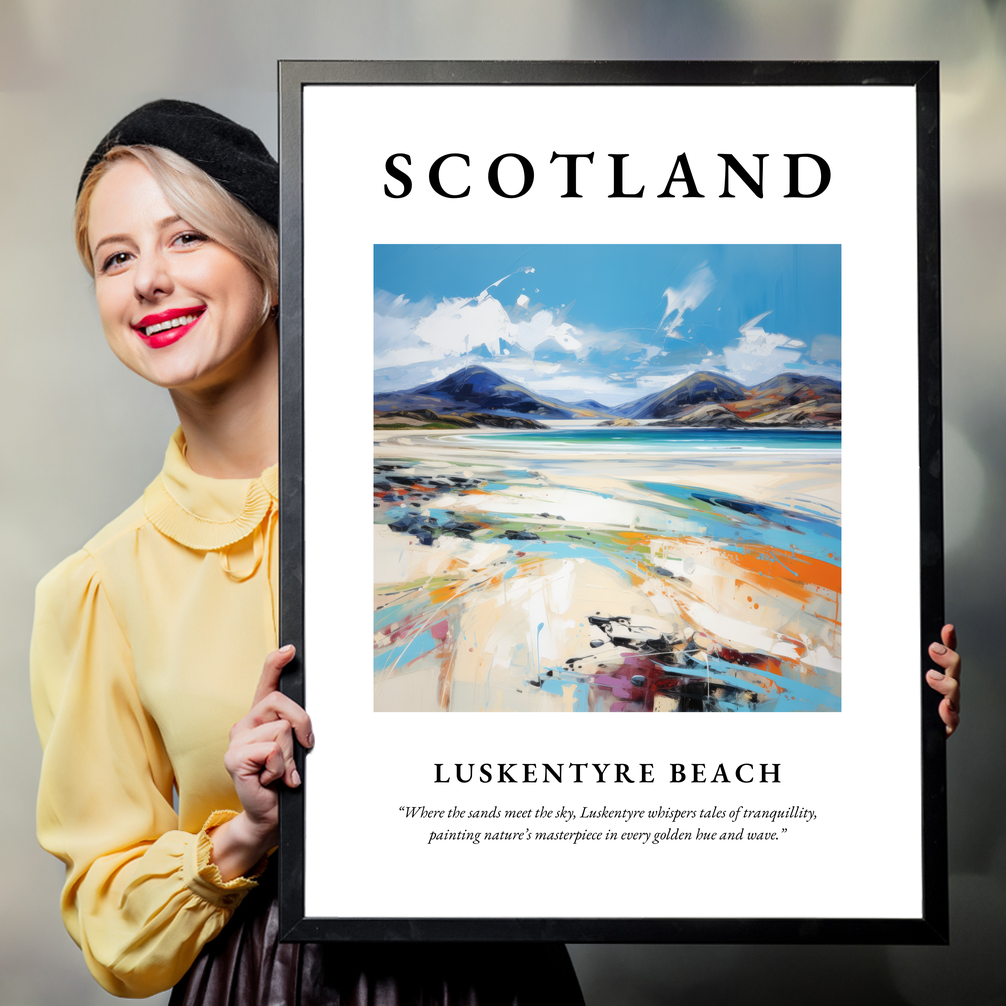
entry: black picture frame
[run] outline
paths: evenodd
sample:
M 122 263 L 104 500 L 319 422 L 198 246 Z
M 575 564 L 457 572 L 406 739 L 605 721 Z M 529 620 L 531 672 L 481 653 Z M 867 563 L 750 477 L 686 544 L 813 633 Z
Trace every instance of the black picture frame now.
M 282 690 L 310 711 L 309 652 L 304 649 L 304 568 L 304 491 L 302 124 L 302 97 L 305 86 L 405 84 L 444 87 L 460 84 L 504 87 L 510 84 L 789 87 L 794 85 L 915 88 L 917 174 L 919 470 L 920 502 L 921 636 L 917 643 L 922 714 L 919 753 L 922 771 L 922 816 L 918 831 L 923 867 L 923 901 L 920 918 L 866 919 L 842 918 L 318 918 L 305 915 L 305 806 L 311 795 L 310 759 L 299 749 L 296 756 L 304 784 L 298 791 L 282 790 L 279 865 L 281 933 L 286 941 L 521 941 L 689 943 L 939 944 L 949 942 L 944 729 L 937 712 L 939 696 L 926 686 L 927 648 L 943 624 L 942 464 L 941 459 L 939 128 L 939 74 L 936 62 L 528 62 L 280 61 L 279 72 L 281 193 L 280 234 L 281 431 L 280 435 L 281 557 L 280 641 L 298 646 L 298 656 L 283 675 Z

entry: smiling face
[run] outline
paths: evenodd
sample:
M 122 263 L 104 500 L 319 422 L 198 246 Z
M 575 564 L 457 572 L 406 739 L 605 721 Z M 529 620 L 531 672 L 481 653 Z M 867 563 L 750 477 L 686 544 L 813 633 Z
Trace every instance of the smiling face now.
M 111 165 L 95 186 L 89 206 L 87 238 L 93 260 L 97 301 L 107 342 L 121 361 L 136 373 L 161 387 L 198 392 L 238 379 L 260 353 L 262 340 L 276 337 L 273 324 L 262 325 L 263 286 L 254 272 L 232 251 L 190 226 L 174 212 L 150 171 L 136 159 L 124 158 Z

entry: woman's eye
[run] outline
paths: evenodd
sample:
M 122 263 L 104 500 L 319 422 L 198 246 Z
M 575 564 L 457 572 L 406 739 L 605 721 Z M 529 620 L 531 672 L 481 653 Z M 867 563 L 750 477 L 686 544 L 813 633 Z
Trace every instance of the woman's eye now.
M 113 271 L 120 266 L 128 262 L 130 257 L 129 253 L 125 252 L 119 252 L 111 255 L 105 259 L 102 268 L 102 272 L 106 272 Z
M 207 240 L 206 236 L 198 232 L 191 231 L 182 233 L 175 238 L 174 242 L 177 246 L 188 247 L 205 242 Z

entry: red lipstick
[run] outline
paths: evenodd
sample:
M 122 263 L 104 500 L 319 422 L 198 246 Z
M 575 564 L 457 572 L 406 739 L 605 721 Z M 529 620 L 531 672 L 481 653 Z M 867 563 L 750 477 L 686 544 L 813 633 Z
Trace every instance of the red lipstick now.
M 161 348 L 177 342 L 193 328 L 205 310 L 204 305 L 172 309 L 148 315 L 132 325 L 134 332 L 151 348 Z M 179 319 L 191 319 L 184 323 L 178 324 Z

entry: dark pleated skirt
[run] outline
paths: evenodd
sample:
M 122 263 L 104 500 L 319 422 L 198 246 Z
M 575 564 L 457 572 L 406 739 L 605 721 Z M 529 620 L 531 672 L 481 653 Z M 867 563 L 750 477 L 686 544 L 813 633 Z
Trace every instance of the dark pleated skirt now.
M 250 893 L 219 936 L 206 945 L 183 980 L 173 990 L 169 1006 L 584 1006 L 581 991 L 565 945 L 549 943 L 278 943 L 278 914 L 274 870 L 269 870 L 260 887 Z

